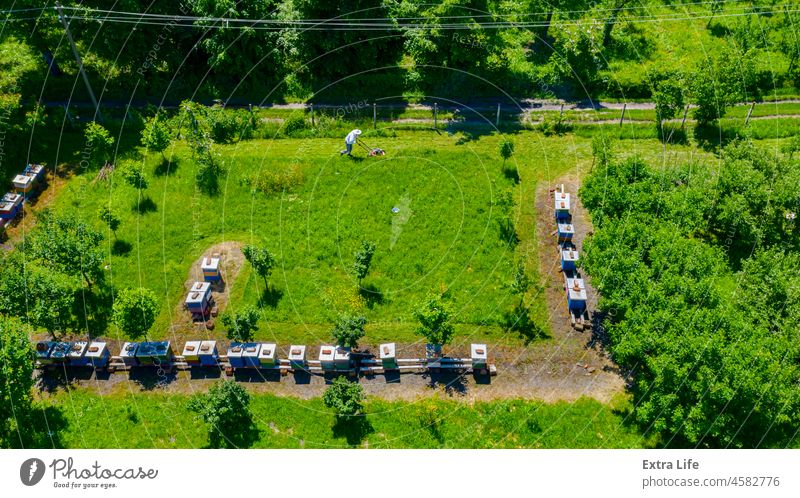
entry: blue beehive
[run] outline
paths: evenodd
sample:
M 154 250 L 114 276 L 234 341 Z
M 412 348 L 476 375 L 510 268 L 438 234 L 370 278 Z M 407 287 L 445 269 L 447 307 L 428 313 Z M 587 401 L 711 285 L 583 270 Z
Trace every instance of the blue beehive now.
M 245 367 L 252 368 L 259 368 L 260 366 L 259 354 L 261 345 L 258 343 L 246 343 L 242 345 L 243 349 L 242 355 L 242 359 Z
M 571 242 L 573 238 L 574 234 L 574 226 L 570 223 L 558 223 L 557 228 L 558 238 L 559 242 Z
M 211 288 L 209 282 L 195 282 L 192 286 L 187 294 L 185 301 L 185 305 L 189 311 L 195 314 L 207 315 L 210 310 L 211 304 Z
M 555 192 L 554 208 L 555 212 L 555 216 L 556 220 L 562 221 L 568 221 L 570 218 L 570 194 L 562 192 Z
M 50 356 L 51 351 L 56 343 L 51 341 L 38 341 L 35 346 L 35 354 L 37 359 L 41 365 L 47 365 L 52 363 Z
M 157 366 L 166 365 L 171 365 L 174 355 L 169 341 L 162 341 L 158 342 L 141 342 L 135 355 L 140 365 L 153 365 Z
M 69 364 L 70 366 L 79 367 L 87 366 L 88 361 L 85 355 L 88 347 L 88 342 L 84 341 L 78 341 L 73 343 L 68 354 Z
M 319 359 L 321 367 L 324 371 L 331 371 L 335 369 L 334 356 L 335 358 L 335 348 L 331 346 L 324 345 L 320 347 Z
M 567 248 L 561 250 L 561 268 L 566 271 L 575 270 L 579 258 L 578 251 L 574 249 L 565 249 Z
M 346 371 L 350 370 L 351 348 L 345 348 L 337 345 L 334 355 L 334 362 L 336 370 L 342 371 Z
M 138 361 L 136 355 L 140 343 L 132 342 L 127 342 L 123 344 L 123 345 L 119 355 L 122 361 L 125 365 L 129 367 L 133 366 L 138 365 Z
M 108 364 L 110 356 L 110 353 L 105 342 L 93 341 L 95 342 L 90 343 L 84 357 L 87 359 L 87 365 L 99 369 L 105 368 Z
M 4 195 L 0 201 L 0 219 L 12 220 L 16 217 L 22 207 L 24 198 L 21 194 L 9 192 Z
M 229 346 L 227 353 L 228 362 L 232 368 L 244 368 L 245 366 L 243 355 L 244 349 L 242 343 L 238 342 L 232 342 Z
M 50 354 L 51 363 L 63 363 L 67 361 L 69 352 L 70 352 L 72 344 L 68 342 L 57 342 L 53 347 Z
M 201 268 L 203 276 L 204 281 L 209 282 L 219 281 L 221 279 L 220 266 L 220 257 L 204 257 L 201 264 Z
M 288 358 L 292 369 L 304 369 L 306 365 L 306 345 L 291 345 L 289 351 Z
M 207 340 L 209 341 L 202 341 L 200 345 L 199 359 L 202 366 L 215 366 L 218 364 L 218 360 L 219 356 L 216 344 L 216 341 Z
M 569 310 L 581 311 L 585 309 L 587 296 L 585 285 L 582 278 L 566 278 L 568 306 Z
M 28 164 L 23 173 L 23 175 L 32 177 L 34 180 L 34 182 L 38 182 L 40 180 L 44 177 L 45 171 L 44 166 L 37 164 Z

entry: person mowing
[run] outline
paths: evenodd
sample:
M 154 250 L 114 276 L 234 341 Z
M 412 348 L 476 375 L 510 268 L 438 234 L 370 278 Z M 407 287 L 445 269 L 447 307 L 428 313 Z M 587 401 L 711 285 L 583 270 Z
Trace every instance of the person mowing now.
M 351 155 L 353 145 L 357 142 L 358 138 L 362 133 L 360 129 L 355 129 L 348 133 L 345 139 L 345 143 L 346 149 L 341 151 L 340 152 L 340 156 L 344 154 Z

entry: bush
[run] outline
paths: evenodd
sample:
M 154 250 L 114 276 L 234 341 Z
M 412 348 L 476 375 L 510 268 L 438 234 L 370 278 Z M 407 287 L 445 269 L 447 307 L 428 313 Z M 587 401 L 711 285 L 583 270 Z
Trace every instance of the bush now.
M 281 171 L 263 171 L 252 180 L 252 184 L 256 190 L 266 194 L 270 194 L 286 192 L 291 192 L 303 183 L 304 176 L 299 165 L 293 164 L 287 170 Z
M 310 129 L 310 125 L 306 119 L 304 114 L 300 113 L 293 113 L 283 122 L 282 133 L 287 136 L 293 136 L 302 131 Z
M 546 136 L 561 135 L 572 130 L 572 126 L 562 114 L 554 112 L 546 115 L 541 124 L 539 124 L 538 129 Z
M 323 395 L 323 401 L 326 407 L 334 409 L 338 416 L 346 418 L 356 416 L 362 412 L 365 396 L 363 388 L 360 384 L 350 381 L 345 377 L 337 377 L 326 390 Z

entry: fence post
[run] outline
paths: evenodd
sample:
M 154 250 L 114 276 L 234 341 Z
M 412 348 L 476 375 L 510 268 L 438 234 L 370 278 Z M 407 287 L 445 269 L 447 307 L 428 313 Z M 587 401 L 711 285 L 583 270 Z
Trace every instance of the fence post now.
M 436 130 L 438 127 L 438 103 L 434 103 L 434 129 Z
M 375 101 L 373 104 L 373 128 L 376 129 L 377 129 L 377 109 Z
M 620 119 L 620 121 L 619 125 L 622 126 L 626 109 L 627 105 L 628 104 L 624 103 Z
M 689 104 L 688 103 L 685 107 L 682 121 L 681 128 L 682 129 L 684 129 L 685 124 L 687 117 L 689 106 Z
M 755 106 L 756 102 L 754 101 L 753 101 L 749 110 L 747 114 L 746 119 L 744 124 L 745 128 L 748 124 L 750 118 Z
M 563 117 L 564 109 L 564 103 L 562 102 L 560 106 L 560 117 Z
M 499 126 L 500 119 L 500 115 L 501 105 L 499 102 L 497 105 L 496 122 L 496 126 Z
M 310 111 L 312 128 L 315 127 L 314 109 L 313 104 L 312 102 L 310 105 Z

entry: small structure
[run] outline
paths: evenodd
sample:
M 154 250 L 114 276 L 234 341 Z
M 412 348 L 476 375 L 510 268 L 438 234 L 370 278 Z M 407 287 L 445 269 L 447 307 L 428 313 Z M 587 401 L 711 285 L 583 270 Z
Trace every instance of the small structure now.
M 200 315 L 204 317 L 208 316 L 212 306 L 211 287 L 209 282 L 195 282 L 187 294 L 185 301 L 186 308 L 194 315 Z
M 56 343 L 52 341 L 38 341 L 34 347 L 36 359 L 40 365 L 48 365 L 53 363 L 50 357 L 51 352 L 53 348 Z
M 9 192 L 0 199 L 0 219 L 10 220 L 15 218 L 19 212 L 23 204 L 23 197 L 21 194 Z
M 23 175 L 32 177 L 35 183 L 44 178 L 45 173 L 44 165 L 36 164 L 28 164 L 23 173 Z
M 79 367 L 88 366 L 88 360 L 85 355 L 88 347 L 88 342 L 84 341 L 77 341 L 72 344 L 68 354 L 69 366 Z
M 396 347 L 395 343 L 388 343 L 384 344 L 381 344 L 379 348 L 379 356 L 384 370 L 394 370 L 398 369 L 396 354 Z
M 169 341 L 161 341 L 157 342 L 140 342 L 136 355 L 139 365 L 167 366 L 171 366 L 174 356 L 173 350 Z
M 258 357 L 261 368 L 273 368 L 278 366 L 277 353 L 277 349 L 276 344 L 270 343 L 261 344 L 259 353 Z
M 558 242 L 571 242 L 573 238 L 574 234 L 574 226 L 570 223 L 557 223 Z
M 205 282 L 215 282 L 221 280 L 220 267 L 220 257 L 204 257 L 201 264 L 202 274 L 203 272 L 203 278 Z
M 305 369 L 306 365 L 306 345 L 291 345 L 289 351 L 288 357 L 291 369 Z
M 442 357 L 442 346 L 438 344 L 426 344 L 425 348 L 426 354 L 426 358 L 429 360 L 437 360 Z
M 56 364 L 63 364 L 68 360 L 68 356 L 71 350 L 72 343 L 68 342 L 57 342 L 53 347 L 50 353 L 51 363 Z
M 89 344 L 85 354 L 86 361 L 88 366 L 92 366 L 96 369 L 103 369 L 107 367 L 110 357 L 110 353 L 105 342 L 94 341 Z
M 261 346 L 261 344 L 257 343 L 246 343 L 242 345 L 243 349 L 242 356 L 243 362 L 245 367 L 250 368 L 259 368 L 260 366 L 259 354 Z
M 586 307 L 587 294 L 585 285 L 582 278 L 566 278 L 567 291 L 568 309 L 576 311 L 583 311 Z
M 200 363 L 203 366 L 217 366 L 219 357 L 216 341 L 210 340 L 200 342 L 198 358 Z
M 339 346 L 337 346 L 334 353 L 334 361 L 335 369 L 339 371 L 346 371 L 350 370 L 351 348 L 347 348 Z
M 201 341 L 189 341 L 185 344 L 182 355 L 185 361 L 189 365 L 200 365 L 200 360 L 199 356 Z
M 576 266 L 579 258 L 578 251 L 572 248 L 562 248 L 561 253 L 561 266 L 562 270 L 567 271 L 572 271 L 576 270 Z
M 488 361 L 488 352 L 486 344 L 471 344 L 471 353 L 472 365 L 473 369 L 486 369 Z
M 336 369 L 334 361 L 336 348 L 328 345 L 324 345 L 320 347 L 319 359 L 322 370 L 327 371 L 331 371 Z
M 136 355 L 140 343 L 132 342 L 125 342 L 122 347 L 119 356 L 125 366 L 130 367 L 138 365 L 138 361 Z
M 34 183 L 34 179 L 32 176 L 24 175 L 16 175 L 12 182 L 14 188 L 16 192 L 21 193 L 26 193 L 32 190 Z
M 570 219 L 570 193 L 560 192 L 556 191 L 554 203 L 555 217 L 556 220 L 562 220 L 566 221 Z
M 244 362 L 243 355 L 244 349 L 242 343 L 238 342 L 232 342 L 229 346 L 227 353 L 227 357 L 231 368 L 244 368 L 245 364 Z

